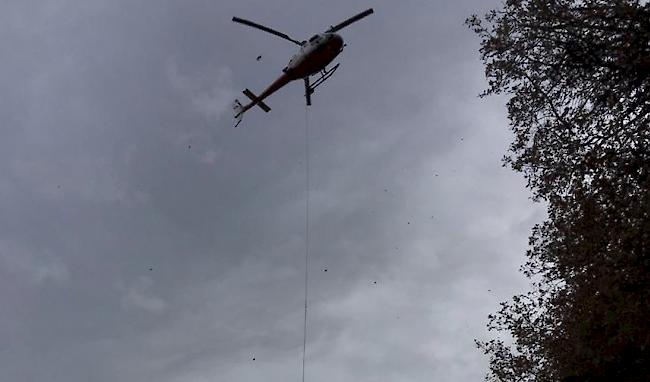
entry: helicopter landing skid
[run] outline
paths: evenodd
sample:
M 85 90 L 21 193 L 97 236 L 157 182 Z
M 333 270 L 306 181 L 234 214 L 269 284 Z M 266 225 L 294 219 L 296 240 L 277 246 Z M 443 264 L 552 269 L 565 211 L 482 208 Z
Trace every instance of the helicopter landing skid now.
M 340 63 L 333 66 L 330 70 L 324 69 L 320 72 L 320 77 L 312 84 L 310 84 L 308 76 L 304 78 L 306 103 L 308 106 L 311 105 L 311 95 L 317 87 L 323 83 L 333 75 L 340 65 Z

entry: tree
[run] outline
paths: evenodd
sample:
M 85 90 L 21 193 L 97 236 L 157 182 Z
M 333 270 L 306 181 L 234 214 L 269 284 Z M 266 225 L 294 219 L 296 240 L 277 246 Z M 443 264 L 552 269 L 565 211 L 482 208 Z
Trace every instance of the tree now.
M 476 343 L 490 358 L 489 381 L 650 381 L 650 138 L 650 4 L 633 0 L 508 0 L 500 10 L 493 10 L 483 17 L 472 16 L 466 22 L 481 38 L 481 53 L 490 87 L 481 95 L 508 94 L 507 109 L 514 140 L 503 163 L 523 173 L 535 199 L 548 203 L 548 219 L 533 228 L 523 273 L 533 280 L 534 290 L 516 296 L 502 304 L 500 311 L 489 317 L 488 329 L 510 333 L 512 343 L 499 338 Z

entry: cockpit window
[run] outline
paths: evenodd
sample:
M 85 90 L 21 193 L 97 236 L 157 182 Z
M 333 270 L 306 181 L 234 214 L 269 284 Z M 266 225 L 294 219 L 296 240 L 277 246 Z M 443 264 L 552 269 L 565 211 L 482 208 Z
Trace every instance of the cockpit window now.
M 319 37 L 319 35 L 315 35 L 309 39 L 309 41 L 310 43 L 316 41 Z

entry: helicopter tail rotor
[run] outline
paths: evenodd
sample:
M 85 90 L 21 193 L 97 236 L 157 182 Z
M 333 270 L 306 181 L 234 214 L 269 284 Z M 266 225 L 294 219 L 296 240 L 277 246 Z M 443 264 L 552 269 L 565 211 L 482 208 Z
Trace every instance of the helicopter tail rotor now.
M 234 117 L 236 122 L 234 127 L 237 127 L 241 122 L 243 118 L 243 115 L 245 111 L 244 107 L 240 102 L 238 99 L 235 99 L 232 106 L 234 114 Z

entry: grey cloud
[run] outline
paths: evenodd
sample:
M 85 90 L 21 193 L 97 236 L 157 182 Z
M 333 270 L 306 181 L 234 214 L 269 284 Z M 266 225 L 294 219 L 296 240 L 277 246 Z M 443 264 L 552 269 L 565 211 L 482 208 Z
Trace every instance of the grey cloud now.
M 310 296 L 307 380 L 465 380 L 481 378 L 487 364 L 471 340 L 484 335 L 485 318 L 501 300 L 527 284 L 516 271 L 525 249 L 529 227 L 543 217 L 542 206 L 532 206 L 522 180 L 499 163 L 510 139 L 501 100 L 479 100 L 476 96 L 484 87 L 475 38 L 462 24 L 463 18 L 488 6 L 483 2 L 295 2 L 53 1 L 7 1 L 0 6 L 0 55 L 0 283 L 0 381 L 183 381 L 299 379 L 301 363 L 305 209 L 304 136 L 305 111 L 300 84 L 292 84 L 267 100 L 273 112 L 250 111 L 239 129 L 232 129 L 229 102 L 245 87 L 258 91 L 275 78 L 293 52 L 293 45 L 229 21 L 235 15 L 265 23 L 302 38 L 372 5 L 377 13 L 343 32 L 348 44 L 338 73 L 316 93 L 309 114 L 311 169 L 310 208 Z

